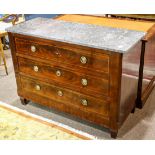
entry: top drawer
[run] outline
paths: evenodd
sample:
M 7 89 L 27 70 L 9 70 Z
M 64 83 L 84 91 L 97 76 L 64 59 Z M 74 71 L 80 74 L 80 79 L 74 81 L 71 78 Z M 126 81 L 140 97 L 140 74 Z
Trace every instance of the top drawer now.
M 16 45 L 16 49 L 17 53 L 22 53 L 20 54 L 29 55 L 38 58 L 42 58 L 48 60 L 52 60 L 59 63 L 59 64 L 68 65 L 74 69 L 81 67 L 81 68 L 94 69 L 97 71 L 102 72 L 109 73 L 109 55 L 107 54 L 95 52 L 96 51 L 91 50 L 71 49 L 72 50 L 65 48 L 61 48 L 58 46 L 51 46 L 51 44 L 45 42 L 31 41 L 27 39 L 15 38 Z

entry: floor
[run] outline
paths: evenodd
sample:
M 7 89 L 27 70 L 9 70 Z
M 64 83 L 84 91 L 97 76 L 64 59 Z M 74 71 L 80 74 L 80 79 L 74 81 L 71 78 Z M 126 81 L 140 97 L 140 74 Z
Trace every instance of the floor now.
M 3 66 L 0 66 L 0 101 L 2 101 L 9 104 L 26 110 L 33 113 L 44 117 L 64 124 L 72 127 L 73 128 L 77 129 L 97 137 L 97 138 L 107 140 L 111 139 L 107 129 L 104 129 L 100 127 L 96 126 L 93 125 L 87 122 L 83 121 L 80 120 L 60 112 L 44 107 L 32 102 L 25 106 L 21 105 L 19 98 L 16 92 L 16 84 L 14 74 L 13 66 L 11 57 L 10 50 L 6 50 L 5 53 L 7 61 L 9 74 L 10 75 L 6 76 L 5 73 Z M 154 105 L 155 97 L 155 88 L 147 101 L 147 102 L 142 110 L 136 109 L 135 113 L 134 114 L 130 114 L 128 118 L 123 125 L 119 131 L 117 140 L 118 139 L 133 139 L 137 140 L 148 139 L 155 139 L 155 103 Z

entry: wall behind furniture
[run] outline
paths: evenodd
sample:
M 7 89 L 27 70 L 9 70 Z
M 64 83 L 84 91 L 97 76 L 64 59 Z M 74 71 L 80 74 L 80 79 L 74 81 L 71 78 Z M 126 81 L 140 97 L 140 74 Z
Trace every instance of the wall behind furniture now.
M 24 14 L 25 18 L 26 21 L 34 18 L 41 17 L 48 18 L 52 18 L 60 14 Z

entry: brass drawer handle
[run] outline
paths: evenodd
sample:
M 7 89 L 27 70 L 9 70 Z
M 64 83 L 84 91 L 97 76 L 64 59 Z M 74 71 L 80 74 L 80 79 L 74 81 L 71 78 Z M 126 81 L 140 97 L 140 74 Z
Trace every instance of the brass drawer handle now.
M 87 58 L 85 56 L 81 56 L 80 61 L 82 64 L 86 64 L 87 62 Z
M 82 99 L 81 102 L 82 105 L 84 106 L 88 106 L 88 101 L 86 99 Z
M 38 66 L 34 66 L 33 69 L 36 73 L 37 72 L 39 71 L 39 67 Z
M 56 76 L 59 76 L 57 77 L 61 76 L 61 71 L 59 70 L 56 71 Z
M 63 96 L 63 92 L 60 90 L 57 92 L 58 96 L 62 97 Z
M 81 82 L 83 86 L 87 86 L 88 84 L 88 83 L 87 79 L 81 79 Z
M 37 91 L 40 91 L 41 89 L 40 85 L 36 85 L 35 88 Z
M 36 52 L 36 47 L 32 45 L 31 47 L 31 51 L 34 52 Z

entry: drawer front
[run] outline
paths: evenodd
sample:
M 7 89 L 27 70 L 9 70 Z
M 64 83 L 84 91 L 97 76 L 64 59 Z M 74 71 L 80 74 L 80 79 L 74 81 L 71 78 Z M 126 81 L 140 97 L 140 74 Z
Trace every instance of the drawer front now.
M 108 95 L 109 91 L 109 83 L 108 79 L 99 78 L 85 74 L 77 72 L 69 71 L 59 66 L 54 66 L 39 62 L 30 60 L 28 59 L 18 57 L 19 67 L 19 71 L 22 73 L 33 76 L 38 77 L 42 79 L 46 79 L 57 82 L 58 83 L 62 83 L 74 90 L 75 90 L 79 91 L 83 93 L 94 94 Z
M 15 37 L 16 47 L 17 53 L 25 54 L 26 55 L 30 55 L 37 58 L 41 58 L 50 60 L 58 62 L 62 64 L 63 65 L 67 64 L 71 65 L 72 68 L 77 68 L 82 67 L 80 68 L 94 69 L 97 71 L 107 73 L 109 73 L 109 55 L 104 54 L 89 50 L 73 49 L 72 50 L 66 49 L 61 48 L 44 43 L 40 43 L 33 41 L 32 43 L 32 41 L 16 38 Z
M 97 113 L 99 114 L 107 117 L 109 114 L 109 103 L 101 100 L 98 100 L 92 97 L 88 96 L 66 89 L 52 85 L 49 84 L 44 82 L 39 81 L 35 79 L 32 79 L 21 76 L 22 91 L 27 92 L 38 95 L 51 99 L 51 100 L 63 103 L 67 106 L 68 105 L 81 109 L 81 108 L 86 111 Z

